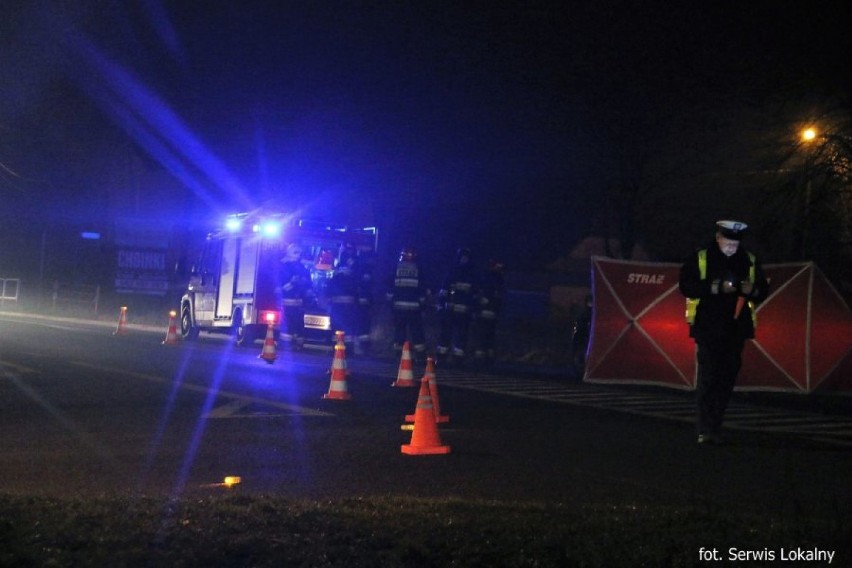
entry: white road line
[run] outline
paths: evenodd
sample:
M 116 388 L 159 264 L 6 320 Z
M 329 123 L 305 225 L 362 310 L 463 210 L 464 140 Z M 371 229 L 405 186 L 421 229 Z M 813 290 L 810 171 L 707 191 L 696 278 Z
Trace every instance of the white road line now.
M 295 414 L 293 413 L 258 411 L 252 412 L 242 412 L 255 404 L 250 401 L 236 399 L 217 407 L 210 411 L 205 418 L 216 419 L 241 418 L 264 418 L 277 417 Z
M 34 374 L 38 372 L 35 369 L 6 361 L 0 361 L 0 367 L 8 368 L 13 369 L 18 372 L 28 374 Z
M 331 417 L 333 414 L 313 409 L 262 398 L 221 390 L 216 392 L 217 397 L 222 397 L 244 402 L 248 404 L 260 404 L 302 415 L 311 416 Z M 102 367 L 79 361 L 75 361 L 71 364 L 78 366 L 106 373 L 128 376 L 142 380 L 163 384 L 172 384 L 172 379 L 114 368 Z M 207 394 L 210 390 L 206 387 L 187 383 L 182 383 L 179 387 L 185 390 Z
M 447 378 L 442 375 L 437 378 L 442 385 L 470 390 L 577 405 L 638 415 L 684 422 L 693 421 L 695 413 L 694 402 L 681 399 L 667 399 L 663 393 L 658 398 L 647 394 L 622 393 L 595 389 L 589 390 L 588 386 L 550 384 L 538 381 L 507 378 L 460 376 Z M 846 421 L 833 423 L 833 417 L 777 409 L 748 407 L 736 402 L 729 407 L 726 417 L 726 427 L 739 430 L 775 432 L 805 436 L 812 440 L 842 445 L 852 445 L 852 440 L 845 440 L 844 436 L 852 435 L 852 425 Z
M 846 422 L 828 422 L 824 423 L 816 423 L 808 425 L 802 425 L 798 428 L 805 430 L 832 430 L 834 434 L 843 435 L 852 435 L 852 423 Z
M 240 411 L 252 404 L 250 401 L 240 400 L 234 399 L 211 410 L 206 416 L 208 418 L 224 418 L 231 417 Z

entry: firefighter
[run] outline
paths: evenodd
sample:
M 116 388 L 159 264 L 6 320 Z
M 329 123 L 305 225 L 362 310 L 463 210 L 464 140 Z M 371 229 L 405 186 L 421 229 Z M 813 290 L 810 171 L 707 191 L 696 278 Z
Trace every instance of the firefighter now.
M 365 355 L 370 353 L 370 345 L 372 321 L 373 293 L 373 269 L 370 255 L 365 251 L 360 251 L 357 255 L 356 269 L 355 271 L 357 283 L 356 300 L 357 305 L 355 319 L 355 354 Z
M 456 363 L 463 363 L 466 352 L 469 328 L 474 306 L 474 301 L 478 291 L 476 274 L 470 249 L 466 248 L 459 248 L 456 252 L 454 265 L 445 277 L 438 298 L 438 304 L 440 327 L 440 333 L 437 354 L 439 361 L 447 361 L 451 354 Z
M 348 351 L 354 353 L 354 349 L 350 349 L 353 345 L 356 336 L 357 314 L 357 303 L 358 281 L 356 271 L 356 252 L 353 246 L 342 245 L 336 264 L 334 273 L 329 282 L 327 291 L 330 304 L 331 323 L 334 331 L 344 331 L 344 340 Z
M 682 265 L 679 278 L 679 289 L 687 299 L 687 319 L 690 324 L 690 334 L 697 344 L 697 427 L 699 444 L 721 444 L 720 434 L 724 413 L 731 396 L 742 361 L 742 353 L 745 341 L 754 338 L 755 327 L 754 308 L 768 296 L 769 286 L 762 269 L 755 256 L 739 246 L 747 228 L 746 223 L 725 220 L 717 222 L 715 241 L 692 254 Z
M 297 349 L 303 348 L 304 342 L 304 323 L 305 305 L 312 291 L 310 274 L 302 261 L 302 247 L 296 243 L 290 243 L 287 248 L 285 256 L 282 260 L 281 277 L 281 288 L 284 328 L 281 337 L 284 342 Z
M 417 251 L 409 246 L 401 251 L 392 282 L 387 295 L 392 309 L 394 328 L 394 349 L 399 357 L 406 339 L 411 341 L 413 353 L 412 357 L 417 362 L 423 362 L 425 355 L 426 348 L 423 318 L 423 310 L 430 292 L 424 283 L 423 274 L 417 260 Z
M 490 259 L 486 273 L 482 278 L 476 303 L 476 310 L 474 314 L 477 340 L 477 344 L 474 357 L 478 365 L 485 368 L 492 368 L 496 353 L 496 332 L 499 316 L 502 309 L 505 284 L 504 283 L 504 264 L 498 260 Z

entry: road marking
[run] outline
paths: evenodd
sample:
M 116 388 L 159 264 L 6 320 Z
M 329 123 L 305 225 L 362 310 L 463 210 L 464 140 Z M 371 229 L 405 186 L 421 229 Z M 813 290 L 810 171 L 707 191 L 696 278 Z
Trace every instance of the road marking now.
M 664 393 L 645 395 L 596 387 L 587 383 L 554 383 L 548 381 L 472 373 L 468 371 L 438 368 L 438 378 L 441 385 L 478 391 L 594 408 L 686 422 L 694 421 L 693 404 L 680 397 Z M 726 417 L 726 427 L 737 430 L 777 432 L 803 436 L 809 439 L 852 447 L 852 424 L 846 419 L 829 415 L 801 413 L 782 409 L 747 406 L 735 401 L 729 407 Z M 313 416 L 334 416 L 329 413 L 270 400 L 220 390 L 216 395 L 231 400 L 210 413 L 214 416 L 235 417 L 264 415 L 257 413 L 244 414 L 244 410 L 253 404 Z M 351 366 L 392 381 L 397 374 L 397 364 L 356 358 Z M 78 362 L 77 365 L 103 372 L 119 374 L 161 384 L 172 384 L 170 379 L 119 369 L 105 368 Z M 0 366 L 26 373 L 38 374 L 38 370 L 0 361 Z M 182 384 L 180 388 L 207 394 L 210 389 L 198 385 Z M 99 322 L 82 322 L 100 327 L 114 327 L 115 323 Z M 320 368 L 327 367 L 324 363 L 311 362 L 306 364 Z M 52 321 L 76 321 L 57 318 L 43 318 Z
M 555 383 L 542 380 L 467 374 L 462 371 L 449 370 L 439 373 L 438 380 L 441 386 L 452 387 L 531 399 L 536 399 L 682 422 L 693 422 L 695 418 L 695 404 L 693 400 L 663 392 L 651 394 L 612 390 L 585 383 Z M 846 419 L 834 416 L 775 408 L 747 406 L 735 400 L 727 409 L 725 427 L 733 430 L 758 431 L 797 435 L 819 442 L 852 447 L 852 424 Z
M 221 405 L 211 410 L 206 416 L 208 418 L 225 418 L 232 417 L 245 408 L 252 404 L 248 401 L 234 399 L 223 405 Z
M 278 417 L 299 414 L 303 412 L 292 412 L 270 411 L 268 406 L 260 405 L 260 407 L 255 403 L 251 401 L 234 399 L 213 409 L 206 416 L 206 418 L 215 419 L 238 418 L 265 418 Z
M 0 367 L 12 369 L 20 373 L 29 374 L 37 374 L 37 370 L 31 368 L 6 361 L 0 361 Z
M 243 403 L 247 406 L 253 404 L 258 404 L 305 416 L 332 417 L 333 414 L 313 409 L 262 398 L 226 391 L 220 390 L 216 392 L 216 396 L 229 399 Z M 105 373 L 122 375 L 160 384 L 172 384 L 173 380 L 157 376 L 120 369 L 99 366 L 80 361 L 75 361 L 71 364 Z M 187 383 L 181 383 L 180 388 L 186 390 L 207 394 L 210 390 L 206 387 Z

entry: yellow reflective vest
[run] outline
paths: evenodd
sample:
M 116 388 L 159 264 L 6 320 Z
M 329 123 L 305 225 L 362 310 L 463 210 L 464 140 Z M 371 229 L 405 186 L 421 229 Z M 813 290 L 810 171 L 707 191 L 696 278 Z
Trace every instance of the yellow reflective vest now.
M 685 316 L 688 324 L 693 324 L 700 299 L 696 298 L 686 298 L 686 309 Z M 697 254 L 700 279 L 705 281 L 707 269 L 707 249 L 700 249 Z M 748 255 L 750 260 L 749 281 L 754 284 L 756 277 L 756 260 L 755 255 L 749 252 Z M 748 303 L 751 311 L 753 324 L 756 329 L 757 323 L 755 305 L 751 300 Z

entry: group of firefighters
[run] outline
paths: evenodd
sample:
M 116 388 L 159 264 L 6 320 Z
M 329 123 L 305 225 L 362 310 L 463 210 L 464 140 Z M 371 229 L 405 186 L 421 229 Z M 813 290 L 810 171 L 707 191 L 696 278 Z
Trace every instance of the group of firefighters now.
M 439 316 L 439 332 L 436 349 L 437 361 L 462 364 L 466 361 L 468 345 L 471 340 L 474 346 L 474 359 L 479 365 L 488 366 L 494 363 L 497 321 L 502 307 L 504 290 L 503 263 L 490 259 L 486 272 L 480 272 L 475 266 L 470 248 L 459 248 L 456 252 L 454 262 L 441 283 L 435 303 Z M 417 252 L 412 248 L 406 248 L 401 251 L 393 277 L 388 287 L 387 297 L 391 304 L 394 328 L 394 349 L 399 353 L 405 341 L 410 341 L 415 361 L 423 358 L 427 349 L 423 321 L 424 310 L 431 302 L 432 294 L 418 262 Z M 475 321 L 475 337 L 470 337 L 471 325 Z
M 698 444 L 721 444 L 722 419 L 740 369 L 745 341 L 754 338 L 756 306 L 768 297 L 769 284 L 754 254 L 738 247 L 748 225 L 739 221 L 717 221 L 715 242 L 695 252 L 681 267 L 679 289 L 687 299 L 687 317 L 690 335 L 697 343 Z M 434 300 L 438 312 L 439 330 L 435 352 L 439 362 L 466 363 L 469 342 L 475 346 L 474 360 L 487 367 L 494 362 L 496 326 L 503 302 L 503 264 L 491 259 L 485 272 L 476 269 L 470 248 L 459 248 Z M 365 353 L 370 336 L 372 301 L 372 270 L 367 262 L 362 262 L 354 247 L 342 245 L 327 290 L 330 307 L 331 324 L 335 330 L 344 330 Z M 403 248 L 386 292 L 393 316 L 395 350 L 399 355 L 405 342 L 410 342 L 413 360 L 425 358 L 427 348 L 423 312 L 432 305 L 433 297 L 414 248 Z M 304 305 L 312 289 L 310 273 L 301 261 L 301 247 L 291 243 L 283 262 L 281 285 L 284 315 L 283 339 L 298 343 L 304 330 Z M 589 295 L 586 310 L 576 324 L 573 345 L 575 356 L 585 352 L 591 321 L 592 299 Z M 330 257 L 323 264 L 333 267 Z M 582 359 L 574 363 L 582 370 Z
M 488 367 L 494 362 L 497 320 L 502 307 L 504 288 L 503 263 L 490 259 L 486 270 L 480 272 L 475 265 L 470 249 L 461 248 L 456 251 L 454 261 L 440 285 L 437 295 L 433 294 L 421 268 L 416 250 L 407 246 L 401 252 L 392 277 L 387 284 L 386 296 L 392 312 L 394 350 L 400 355 L 405 342 L 409 342 L 413 360 L 424 360 L 427 349 L 424 313 L 434 305 L 438 312 L 439 329 L 435 354 L 439 362 L 461 364 L 468 360 L 469 345 L 473 347 L 475 363 Z M 353 245 L 344 244 L 340 248 L 325 289 L 332 329 L 346 331 L 345 337 L 355 354 L 369 354 L 373 308 L 373 265 Z M 316 299 L 310 272 L 302 261 L 302 248 L 296 243 L 288 245 L 280 273 L 280 284 L 283 312 L 281 335 L 282 340 L 298 348 L 304 343 L 304 318 L 306 306 Z

